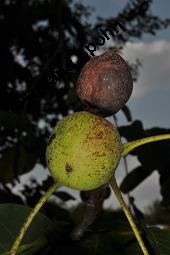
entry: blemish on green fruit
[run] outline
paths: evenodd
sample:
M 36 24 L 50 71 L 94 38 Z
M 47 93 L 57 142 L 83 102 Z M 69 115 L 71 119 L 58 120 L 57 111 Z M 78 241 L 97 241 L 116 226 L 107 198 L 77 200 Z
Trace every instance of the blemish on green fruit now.
M 74 170 L 72 166 L 66 162 L 65 169 L 66 172 L 69 173 L 73 171 Z
M 57 181 L 63 185 L 74 189 L 83 190 L 89 190 L 94 189 L 108 182 L 114 173 L 120 160 L 122 149 L 122 143 L 118 132 L 115 126 L 110 122 L 99 116 L 84 111 L 72 114 L 65 117 L 57 123 L 50 137 L 50 141 L 48 144 L 46 153 L 47 165 L 52 175 Z

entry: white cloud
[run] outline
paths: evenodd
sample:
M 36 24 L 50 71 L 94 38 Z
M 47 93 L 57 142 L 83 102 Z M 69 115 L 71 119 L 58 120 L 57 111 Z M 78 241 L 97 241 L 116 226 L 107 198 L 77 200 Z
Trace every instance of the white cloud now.
M 132 97 L 143 97 L 147 94 L 151 94 L 154 89 L 155 91 L 159 89 L 165 92 L 168 90 L 170 91 L 170 74 L 169 76 L 170 68 L 170 41 L 161 40 L 149 43 L 140 42 L 132 43 L 128 42 L 124 49 L 124 53 L 123 57 L 127 60 L 131 62 L 135 61 L 136 57 L 143 61 L 142 62 L 143 66 L 140 70 L 140 74 L 137 83 L 134 84 L 134 89 Z

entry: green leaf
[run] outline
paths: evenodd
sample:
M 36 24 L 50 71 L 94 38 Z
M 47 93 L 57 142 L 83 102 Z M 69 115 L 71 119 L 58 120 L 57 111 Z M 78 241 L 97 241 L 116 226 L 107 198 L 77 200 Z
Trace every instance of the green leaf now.
M 17 250 L 17 254 L 20 255 L 30 255 L 34 254 L 43 248 L 47 243 L 48 242 L 46 238 L 40 238 L 38 239 L 37 239 L 29 244 L 20 245 Z M 0 255 L 9 255 L 9 251 L 8 251 L 1 253 L 0 251 Z
M 96 255 L 114 254 L 115 255 L 133 255 L 131 254 L 139 255 L 143 254 L 130 227 L 127 222 L 121 222 L 116 221 L 116 226 L 109 231 L 105 230 L 98 232 L 93 233 L 89 231 L 86 237 L 79 242 L 78 246 L 81 251 L 81 254 Z M 156 227 L 148 227 L 146 233 L 145 232 L 146 237 L 151 245 L 153 253 L 149 254 L 162 255 L 170 255 L 170 230 L 163 230 Z M 150 249 L 149 250 L 151 253 Z
M 79 249 L 82 249 L 83 253 L 81 251 L 81 254 L 95 255 L 112 255 L 112 254 L 116 255 L 120 255 L 124 254 L 129 255 L 135 254 L 136 255 L 142 255 L 142 253 L 137 243 L 131 230 L 124 230 L 120 228 L 120 229 L 116 231 L 113 228 L 113 230 L 109 232 L 89 233 L 88 234 L 87 238 L 79 242 Z
M 129 173 L 128 174 L 123 180 L 120 186 L 121 191 L 125 193 L 127 193 L 132 190 L 137 186 L 151 174 L 151 171 L 147 170 L 146 170 L 141 166 L 138 167 L 134 169 Z
M 25 173 L 29 171 L 33 168 L 36 163 L 37 157 L 36 159 L 36 155 L 33 152 L 28 150 L 26 147 L 21 144 L 17 144 L 19 145 L 15 145 L 11 148 L 9 148 L 4 151 L 3 150 L 2 156 L 0 159 L 0 181 L 3 182 L 11 182 L 17 174 L 18 175 Z
M 89 227 L 85 232 L 83 238 L 78 242 L 76 242 L 77 247 L 75 249 L 79 251 L 79 254 L 97 255 L 113 255 L 111 254 L 118 255 L 131 255 L 133 254 L 138 255 L 142 255 L 142 253 L 132 230 L 127 221 L 122 211 L 108 211 L 104 210 L 93 224 L 89 226 Z
M 170 253 L 170 230 L 168 229 L 163 230 L 156 227 L 150 227 L 147 232 L 148 238 L 149 238 L 151 242 L 156 255 L 169 255 Z
M 1 204 L 0 207 L 0 230 L 1 228 L 0 235 L 0 255 L 4 253 L 10 249 L 12 245 L 14 240 L 16 237 L 21 226 L 28 215 L 32 209 L 26 206 L 14 204 Z M 34 250 L 36 248 L 35 244 L 40 246 L 37 247 L 42 248 L 43 243 L 45 246 L 46 242 L 44 240 L 46 234 L 53 228 L 53 224 L 51 220 L 49 220 L 46 216 L 41 213 L 37 213 L 36 217 L 30 226 L 21 244 L 23 250 L 26 248 L 30 248 Z M 23 246 L 30 243 L 29 247 L 25 247 Z

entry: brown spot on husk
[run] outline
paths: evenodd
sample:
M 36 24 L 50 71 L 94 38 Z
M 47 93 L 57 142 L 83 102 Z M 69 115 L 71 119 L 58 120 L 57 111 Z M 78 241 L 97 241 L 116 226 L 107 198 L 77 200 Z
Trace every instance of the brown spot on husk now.
M 74 169 L 70 164 L 66 163 L 65 167 L 65 171 L 68 173 L 72 172 Z

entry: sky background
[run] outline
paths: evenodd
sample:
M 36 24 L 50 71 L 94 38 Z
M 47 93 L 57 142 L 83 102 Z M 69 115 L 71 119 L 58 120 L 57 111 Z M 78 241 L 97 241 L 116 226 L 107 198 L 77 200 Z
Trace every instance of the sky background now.
M 133 93 L 127 104 L 131 111 L 133 119 L 138 119 L 142 120 L 144 127 L 148 128 L 157 126 L 160 127 L 170 128 L 169 107 L 170 109 L 170 29 L 163 30 L 157 33 L 156 36 L 149 35 L 145 35 L 139 40 L 136 39 L 132 42 L 127 43 L 123 51 L 123 58 L 133 63 L 137 57 L 142 61 L 142 67 L 140 68 L 138 81 L 134 85 Z M 161 199 L 159 188 L 159 177 L 156 171 L 131 193 L 135 198 L 136 203 L 143 211 L 156 199 Z M 120 12 L 127 2 L 126 0 L 83 0 L 81 1 L 77 0 L 74 2 L 83 2 L 84 4 L 94 6 L 95 10 L 90 19 L 91 24 L 95 21 L 97 16 L 104 17 L 102 18 L 115 17 Z M 151 9 L 153 14 L 163 18 L 170 18 L 170 0 L 154 0 Z M 116 177 L 119 184 L 125 174 L 123 162 L 121 161 L 116 173 Z M 135 157 L 127 156 L 129 171 L 140 164 Z M 41 178 L 38 179 L 44 179 L 46 175 L 47 171 L 38 165 L 33 173 Z M 112 207 L 116 208 L 118 205 L 115 198 L 112 197 L 104 203 L 108 207 Z M 122 125 L 127 124 L 126 120 L 123 113 L 117 114 L 119 124 Z M 21 180 L 22 183 L 28 181 L 28 175 L 24 175 Z M 69 190 L 74 196 L 78 197 L 78 192 Z M 109 39 L 110 46 L 112 42 Z

